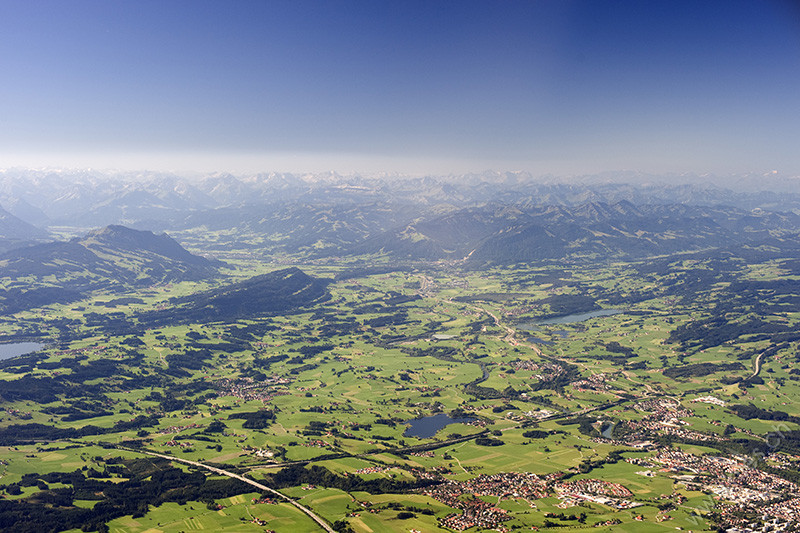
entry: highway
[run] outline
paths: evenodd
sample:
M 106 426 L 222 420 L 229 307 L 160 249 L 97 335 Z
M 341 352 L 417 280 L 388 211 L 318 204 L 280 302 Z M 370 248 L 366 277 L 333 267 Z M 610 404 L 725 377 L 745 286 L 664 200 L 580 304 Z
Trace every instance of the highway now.
M 171 461 L 175 461 L 191 465 L 196 467 L 205 469 L 215 473 L 236 479 L 253 486 L 264 492 L 267 492 L 286 501 L 308 516 L 318 524 L 321 529 L 329 533 L 337 533 L 324 520 L 310 509 L 278 491 L 264 485 L 253 480 L 232 472 L 198 462 L 158 453 L 130 448 L 118 447 L 131 452 L 140 453 L 165 459 Z

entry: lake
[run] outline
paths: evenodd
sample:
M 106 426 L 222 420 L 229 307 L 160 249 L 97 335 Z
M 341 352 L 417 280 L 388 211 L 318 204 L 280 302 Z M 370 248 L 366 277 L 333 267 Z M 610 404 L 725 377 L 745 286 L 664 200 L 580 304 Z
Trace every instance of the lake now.
M 521 325 L 522 328 L 532 330 L 539 326 L 548 325 L 559 325 L 577 323 L 596 317 L 616 315 L 625 312 L 621 309 L 602 309 L 589 312 L 574 314 L 540 320 L 533 322 L 529 322 Z
M 44 347 L 44 344 L 33 342 L 20 342 L 22 343 L 0 344 L 0 360 L 10 359 L 11 358 L 37 351 Z
M 474 421 L 474 418 L 461 418 L 453 419 L 443 412 L 438 414 L 421 418 L 406 421 L 409 426 L 402 435 L 423 438 L 433 437 L 439 430 L 450 424 L 457 423 L 468 423 Z

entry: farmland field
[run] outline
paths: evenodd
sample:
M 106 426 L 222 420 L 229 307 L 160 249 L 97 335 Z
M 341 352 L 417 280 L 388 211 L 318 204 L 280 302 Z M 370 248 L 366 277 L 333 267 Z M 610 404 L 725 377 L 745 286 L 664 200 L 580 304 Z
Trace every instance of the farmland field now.
M 712 344 L 695 341 L 691 328 L 708 320 L 707 301 L 727 301 L 726 284 L 711 285 L 698 294 L 681 295 L 655 277 L 645 279 L 634 272 L 643 265 L 619 263 L 600 268 L 574 265 L 568 273 L 543 267 L 474 271 L 407 269 L 333 280 L 346 265 L 300 265 L 306 274 L 328 279 L 326 301 L 286 313 L 124 330 L 81 322 L 84 311 L 108 304 L 110 296 L 23 312 L 3 320 L 1 334 L 10 339 L 29 334 L 34 327 L 43 340 L 68 316 L 72 340 L 53 342 L 35 353 L 2 362 L 0 377 L 7 384 L 0 428 L 1 485 L 7 502 L 23 502 L 46 519 L 120 532 L 225 531 L 312 531 L 319 526 L 287 501 L 186 464 L 148 456 L 146 451 L 218 467 L 282 491 L 339 531 L 425 531 L 483 527 L 580 529 L 590 524 L 609 531 L 704 530 L 726 519 L 725 510 L 708 498 L 715 489 L 712 466 L 696 466 L 716 455 L 758 458 L 735 467 L 764 469 L 763 491 L 795 479 L 795 440 L 800 414 L 796 345 L 768 340 L 743 328 Z M 207 283 L 182 283 L 129 294 L 136 302 L 111 304 L 134 326 L 146 311 L 210 289 Z M 450 424 L 428 439 L 404 435 L 406 421 L 439 413 L 475 419 L 471 424 Z M 542 322 L 562 296 L 589 299 L 599 308 L 617 311 Z M 780 273 L 767 265 L 751 265 L 741 274 L 769 281 Z M 797 326 L 795 311 L 766 317 L 785 332 Z M 729 324 L 746 323 L 747 304 L 735 304 L 729 312 Z M 246 279 L 241 272 L 269 272 L 267 265 L 240 263 L 235 277 Z M 45 501 L 63 501 L 61 514 L 36 506 Z M 675 463 L 666 463 L 665 450 L 683 450 Z M 130 499 L 133 482 L 151 496 Z M 776 448 L 769 440 L 778 431 L 782 437 Z M 534 283 L 537 276 L 561 282 Z

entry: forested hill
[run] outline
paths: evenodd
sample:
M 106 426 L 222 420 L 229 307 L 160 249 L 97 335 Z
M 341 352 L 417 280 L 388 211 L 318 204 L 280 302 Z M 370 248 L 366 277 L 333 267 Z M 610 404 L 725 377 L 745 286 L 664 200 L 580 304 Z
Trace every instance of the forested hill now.
M 278 270 L 187 296 L 171 298 L 168 304 L 159 309 L 141 312 L 126 316 L 118 313 L 88 313 L 83 315 L 87 324 L 104 330 L 110 334 L 133 334 L 149 328 L 158 328 L 180 324 L 226 322 L 252 318 L 287 314 L 312 307 L 329 299 L 328 283 L 333 280 L 311 276 L 295 267 Z
M 191 265 L 202 271 L 206 271 L 209 267 L 218 266 L 222 263 L 199 256 L 191 254 L 176 241 L 166 234 L 157 235 L 149 231 L 140 231 L 117 225 L 111 225 L 104 228 L 90 232 L 85 238 L 79 241 L 80 244 L 99 253 L 118 255 L 127 253 L 164 259 L 174 263 L 174 266 L 183 265 Z M 197 272 L 195 273 L 202 275 L 206 272 Z
M 0 250 L 7 250 L 22 242 L 45 238 L 47 236 L 47 232 L 25 221 L 10 213 L 0 205 Z
M 139 231 L 119 226 L 110 226 L 67 242 L 53 242 L 12 249 L 0 255 L 0 278 L 3 288 L 0 292 L 0 312 L 9 313 L 53 303 L 62 303 L 78 299 L 92 291 L 102 289 L 119 290 L 171 282 L 207 279 L 216 276 L 222 263 L 191 254 L 166 234 L 156 235 L 148 231 Z M 14 280 L 26 279 L 24 284 Z
M 275 271 L 205 292 L 171 300 L 172 308 L 137 315 L 141 325 L 148 327 L 158 327 L 169 324 L 197 322 L 229 321 L 247 317 L 279 314 L 308 307 L 325 300 L 329 297 L 326 280 L 310 276 L 296 267 L 292 267 Z

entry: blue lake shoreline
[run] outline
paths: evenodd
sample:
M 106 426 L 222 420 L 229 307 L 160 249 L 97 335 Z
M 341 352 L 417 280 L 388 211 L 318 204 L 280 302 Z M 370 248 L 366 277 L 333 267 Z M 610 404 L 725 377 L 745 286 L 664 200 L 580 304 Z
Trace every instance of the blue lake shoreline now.
M 37 342 L 20 342 L 22 343 L 0 344 L 0 360 L 4 360 L 28 354 L 42 349 L 45 345 Z
M 475 420 L 475 418 L 463 418 L 453 419 L 443 412 L 438 414 L 410 420 L 404 422 L 410 426 L 404 431 L 403 436 L 408 436 L 412 437 L 425 438 L 433 437 L 437 432 L 448 425 L 456 423 L 462 423 L 466 424 Z
M 599 309 L 599 310 L 562 316 L 527 322 L 520 324 L 520 328 L 531 331 L 537 330 L 540 326 L 555 325 L 563 325 L 577 323 L 597 317 L 610 316 L 626 312 L 622 309 Z

